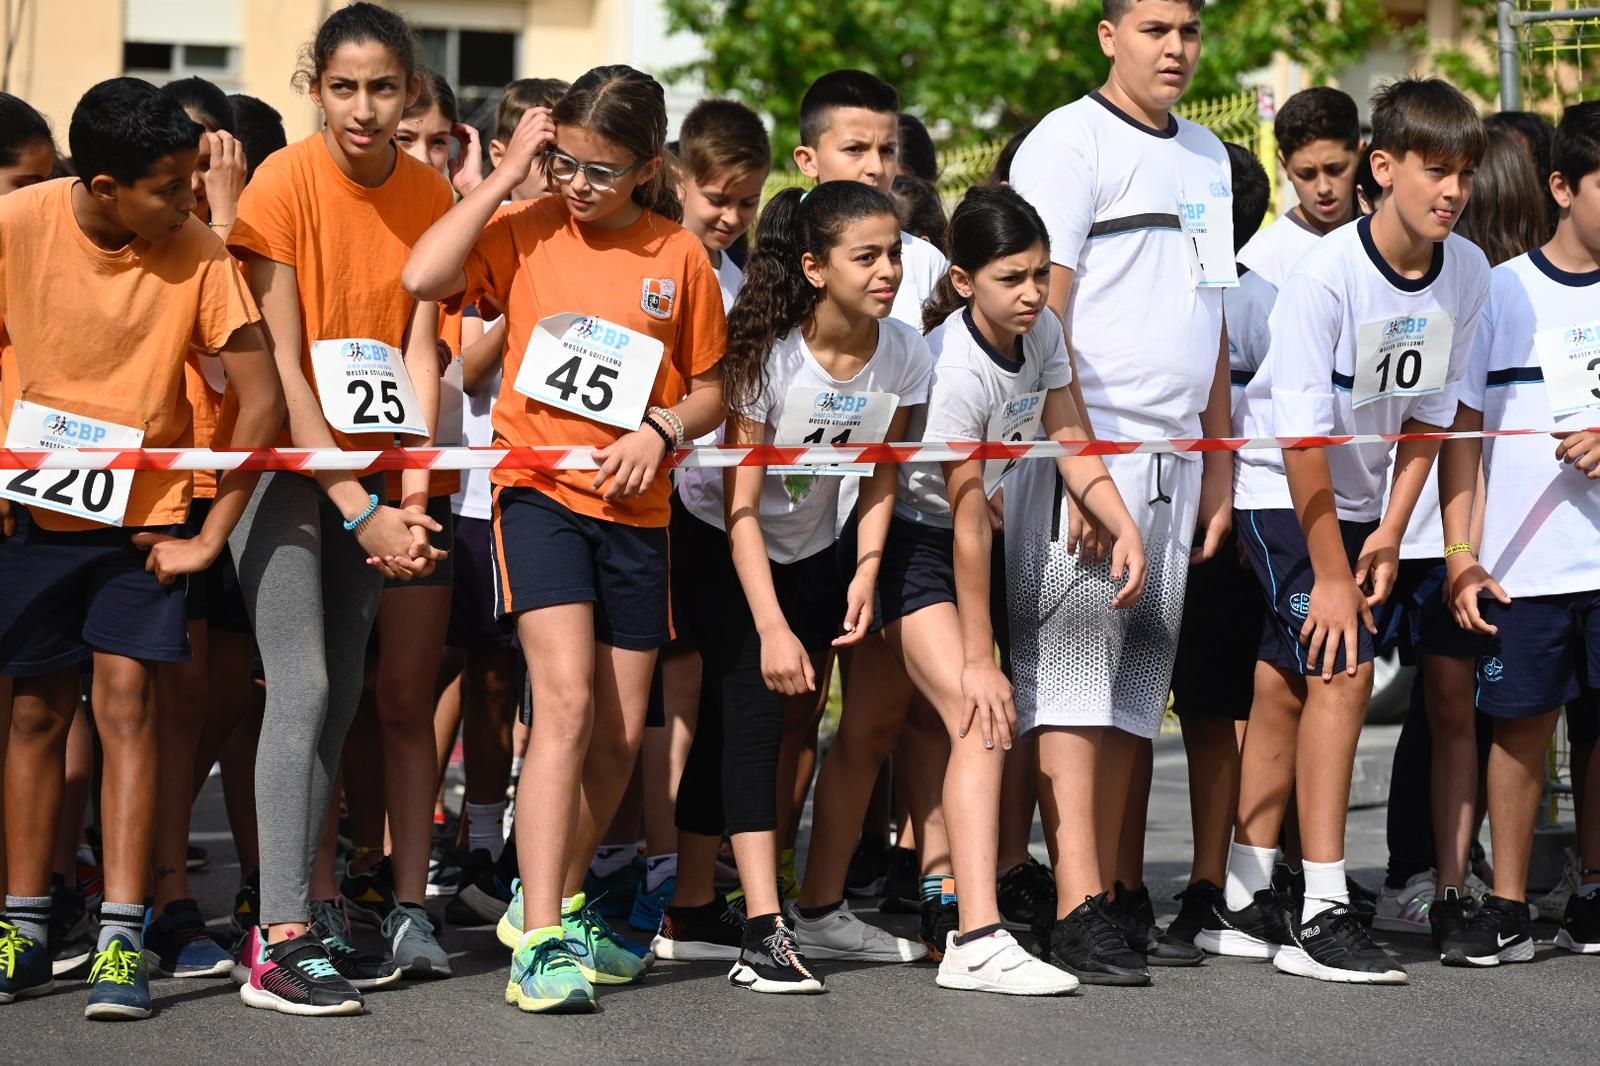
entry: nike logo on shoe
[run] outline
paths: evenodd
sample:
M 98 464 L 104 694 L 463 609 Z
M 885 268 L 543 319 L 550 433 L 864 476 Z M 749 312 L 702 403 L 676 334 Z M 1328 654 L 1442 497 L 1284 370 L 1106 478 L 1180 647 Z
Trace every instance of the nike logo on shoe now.
M 1502 948 L 1512 943 L 1520 938 L 1520 934 L 1514 934 L 1510 936 L 1501 936 L 1497 934 L 1497 945 Z

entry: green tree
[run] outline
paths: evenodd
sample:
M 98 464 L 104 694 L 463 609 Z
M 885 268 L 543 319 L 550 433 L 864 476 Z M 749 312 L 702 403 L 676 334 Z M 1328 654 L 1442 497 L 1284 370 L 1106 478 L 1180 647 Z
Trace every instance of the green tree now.
M 808 84 L 818 75 L 844 66 L 872 70 L 897 85 L 908 109 L 926 120 L 951 145 L 1012 131 L 1102 83 L 1107 67 L 1095 31 L 1101 15 L 1099 0 L 837 0 L 665 0 L 673 29 L 692 31 L 704 42 L 705 56 L 668 74 L 670 78 L 697 75 L 711 92 L 734 95 L 772 116 L 779 155 L 797 141 L 799 100 Z M 1206 50 L 1191 95 L 1197 98 L 1236 91 L 1240 75 L 1266 65 L 1278 50 L 1306 63 L 1315 75 L 1331 73 L 1362 55 L 1371 36 L 1385 24 L 1380 0 L 1345 0 L 1337 19 L 1328 19 L 1328 0 L 1212 0 L 1204 10 Z

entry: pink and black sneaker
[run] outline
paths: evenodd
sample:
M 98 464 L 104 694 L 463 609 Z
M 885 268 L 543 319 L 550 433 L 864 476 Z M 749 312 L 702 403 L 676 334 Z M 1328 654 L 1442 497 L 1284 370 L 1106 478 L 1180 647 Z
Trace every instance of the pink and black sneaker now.
M 301 1016 L 359 1015 L 365 1010 L 362 995 L 339 972 L 322 942 L 315 936 L 292 937 L 276 944 L 268 944 L 261 929 L 257 926 L 248 932 L 242 948 L 241 964 L 248 966 L 248 978 L 240 987 L 240 997 L 247 1006 Z

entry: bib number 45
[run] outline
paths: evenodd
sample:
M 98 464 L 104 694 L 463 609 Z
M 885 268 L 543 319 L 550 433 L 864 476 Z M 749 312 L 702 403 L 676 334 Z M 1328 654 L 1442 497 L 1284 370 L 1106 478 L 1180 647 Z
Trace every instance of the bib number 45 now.
M 611 406 L 614 396 L 612 384 L 619 376 L 618 370 L 602 364 L 590 363 L 587 380 L 581 388 L 577 383 L 585 360 L 580 356 L 574 355 L 559 366 L 546 377 L 545 382 L 566 404 L 571 404 L 574 393 L 581 393 L 577 399 L 588 411 L 597 413 L 605 411 Z

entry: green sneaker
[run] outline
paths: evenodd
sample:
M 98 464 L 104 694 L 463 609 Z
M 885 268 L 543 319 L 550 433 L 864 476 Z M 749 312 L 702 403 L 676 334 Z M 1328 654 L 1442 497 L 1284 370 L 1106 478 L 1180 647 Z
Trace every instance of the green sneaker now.
M 564 936 L 560 928 L 533 931 L 524 936 L 514 952 L 509 979 L 505 992 L 505 1001 L 526 1012 L 543 1013 L 587 1013 L 595 1010 L 595 992 L 573 952 L 580 945 Z
M 524 909 L 522 888 L 520 879 L 514 879 L 512 885 L 512 899 L 496 926 L 497 938 L 501 944 L 514 952 L 518 951 L 523 937 L 523 917 Z
M 583 945 L 584 950 L 574 952 L 585 976 L 592 982 L 600 984 L 628 984 L 644 976 L 647 965 L 647 959 L 639 956 L 580 891 L 573 899 L 572 909 L 562 917 L 562 927 L 567 938 Z

